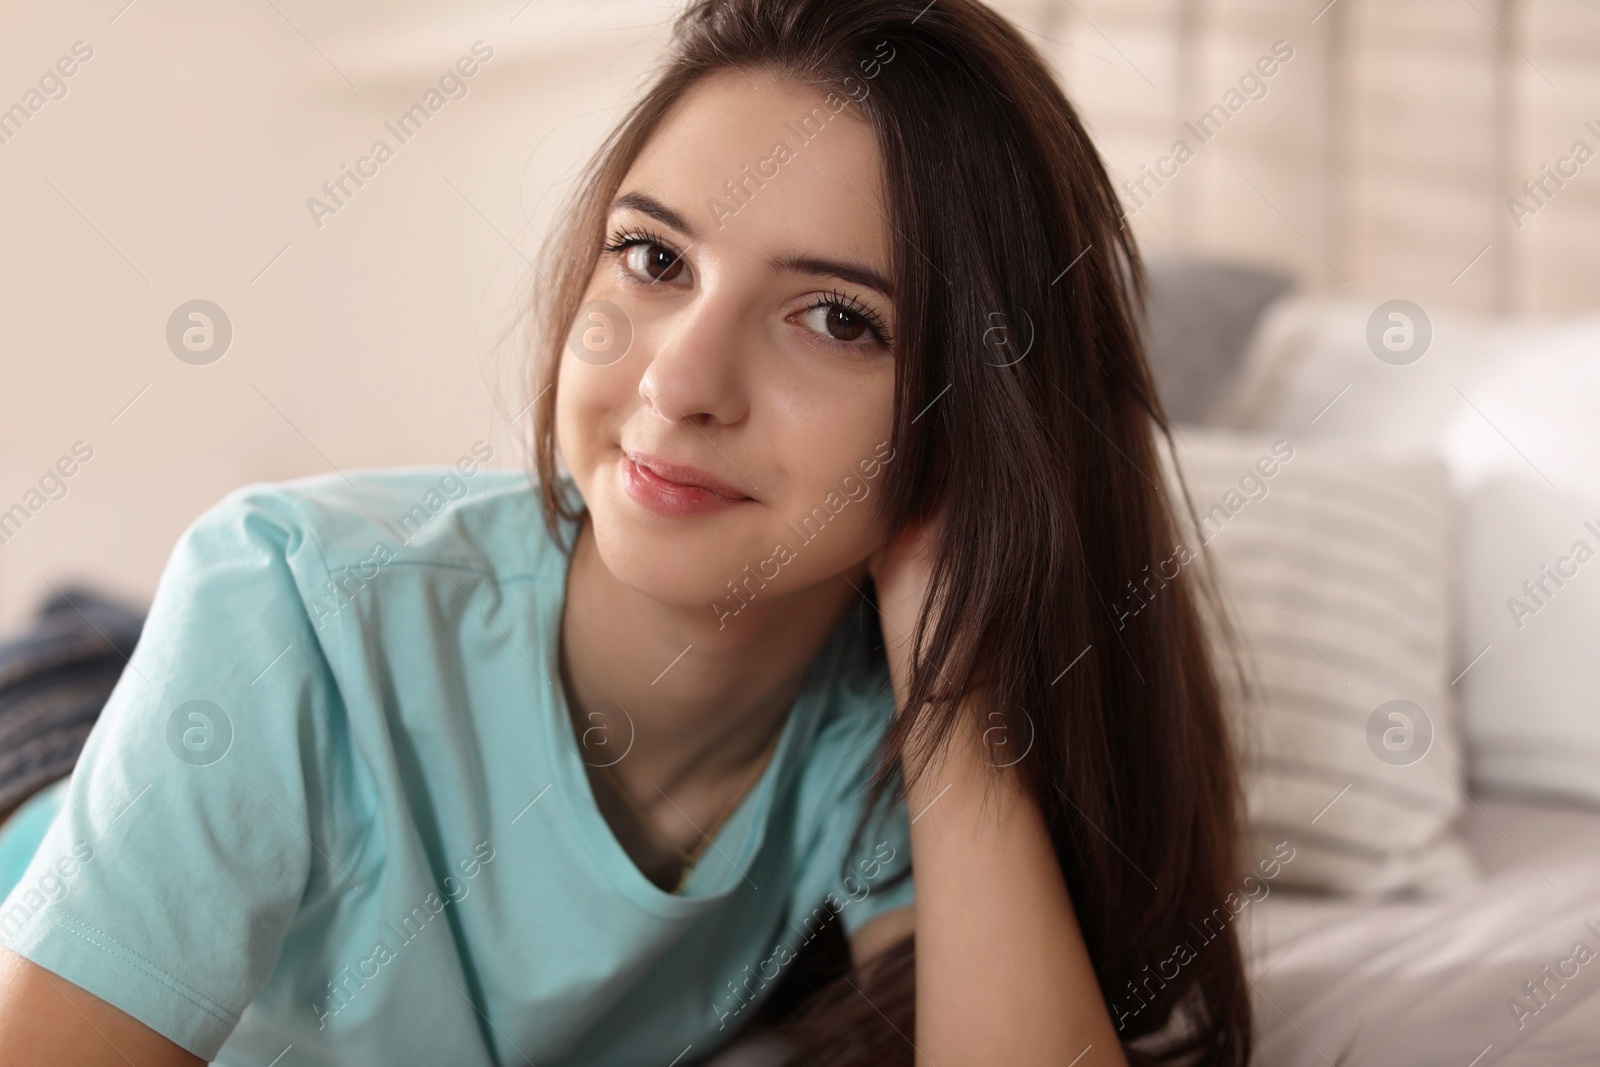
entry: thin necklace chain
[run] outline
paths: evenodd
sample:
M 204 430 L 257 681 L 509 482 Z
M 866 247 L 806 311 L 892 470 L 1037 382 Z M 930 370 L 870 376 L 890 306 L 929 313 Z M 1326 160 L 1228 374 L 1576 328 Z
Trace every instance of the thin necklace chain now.
M 702 832 L 700 842 L 691 850 L 685 850 L 675 841 L 665 837 L 656 826 L 653 819 L 638 802 L 609 765 L 597 765 L 612 784 L 613 788 L 633 811 L 646 829 L 669 846 L 685 867 L 674 892 L 680 892 L 686 883 L 694 864 L 758 779 L 783 732 L 781 727 L 776 730 L 740 787 L 725 806 L 708 830 Z

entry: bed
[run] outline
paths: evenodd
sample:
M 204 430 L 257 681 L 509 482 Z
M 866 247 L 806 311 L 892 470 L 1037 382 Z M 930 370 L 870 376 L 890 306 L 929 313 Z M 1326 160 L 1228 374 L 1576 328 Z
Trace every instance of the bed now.
M 1474 799 L 1463 828 L 1486 879 L 1458 896 L 1435 900 L 1374 902 L 1288 890 L 1274 891 L 1249 910 L 1242 930 L 1256 993 L 1258 1063 L 1266 1067 L 1310 1067 L 1327 1064 L 1486 1067 L 1491 1064 L 1571 1065 L 1600 1063 L 1600 812 L 1553 801 L 1487 796 Z

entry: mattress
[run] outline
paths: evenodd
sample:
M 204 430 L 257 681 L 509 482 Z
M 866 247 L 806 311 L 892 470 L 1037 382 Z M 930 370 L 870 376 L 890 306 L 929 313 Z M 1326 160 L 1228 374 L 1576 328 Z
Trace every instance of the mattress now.
M 1510 797 L 1476 797 L 1466 808 L 1463 827 L 1484 879 L 1445 899 L 1369 901 L 1275 889 L 1239 915 L 1255 1000 L 1259 1067 L 1422 1065 L 1457 1067 L 1600 1064 L 1600 811 Z

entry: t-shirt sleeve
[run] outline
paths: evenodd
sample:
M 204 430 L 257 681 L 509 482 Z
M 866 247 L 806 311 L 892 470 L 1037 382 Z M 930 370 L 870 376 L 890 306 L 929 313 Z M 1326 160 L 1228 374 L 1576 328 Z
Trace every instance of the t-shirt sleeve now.
M 130 1014 L 189 1051 L 210 1061 L 267 979 L 307 886 L 317 849 L 318 748 L 339 709 L 332 674 L 306 611 L 295 573 L 322 560 L 315 539 L 299 526 L 289 502 L 269 486 L 248 486 L 230 493 L 184 531 L 163 572 L 140 639 L 86 742 L 55 817 L 26 871 L 0 906 L 0 939 L 7 947 Z
M 834 770 L 821 794 L 820 830 L 797 889 L 795 900 L 801 917 L 809 916 L 820 902 L 837 912 L 847 936 L 851 937 L 872 918 L 913 902 L 909 824 L 903 798 L 897 798 L 898 772 L 884 791 L 859 838 L 855 838 L 856 825 L 869 798 L 869 782 L 875 768 L 880 745 L 894 714 L 887 694 L 881 700 L 855 708 L 826 731 L 817 759 Z

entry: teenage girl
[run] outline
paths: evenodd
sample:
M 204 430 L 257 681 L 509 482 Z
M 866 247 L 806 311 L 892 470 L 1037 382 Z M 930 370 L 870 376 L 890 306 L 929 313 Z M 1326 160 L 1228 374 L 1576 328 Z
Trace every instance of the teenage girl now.
M 405 469 L 342 473 L 237 489 L 187 529 L 163 575 L 140 642 L 69 778 L 35 799 L 30 863 L 0 910 L 0 1064 L 100 1065 L 587 1064 L 638 1067 L 705 1061 L 744 1030 L 822 928 L 844 933 L 851 959 L 773 1034 L 794 1064 L 1246 1064 L 1251 1012 L 1232 928 L 1170 974 L 1151 971 L 1226 894 L 1237 868 L 1238 786 L 1194 579 L 1172 581 L 1130 622 L 1109 605 L 1177 540 L 1156 446 L 1167 429 L 1140 347 L 1141 265 L 1095 147 L 1027 37 L 975 0 L 697 0 L 682 14 L 666 65 L 584 173 L 538 277 L 534 472 Z

